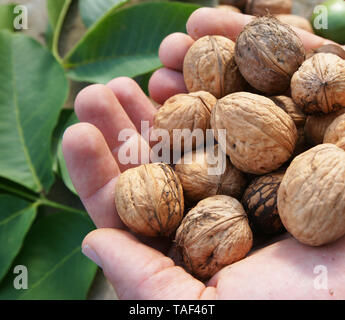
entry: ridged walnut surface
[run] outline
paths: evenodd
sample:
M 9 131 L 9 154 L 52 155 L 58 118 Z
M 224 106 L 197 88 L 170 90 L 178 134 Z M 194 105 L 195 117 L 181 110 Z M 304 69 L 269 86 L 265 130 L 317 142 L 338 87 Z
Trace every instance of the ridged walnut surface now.
M 284 175 L 284 171 L 280 171 L 261 176 L 254 179 L 249 185 L 245 191 L 241 202 L 247 214 L 252 229 L 254 233 L 265 234 L 276 234 L 285 230 L 279 217 L 277 205 L 277 197 L 278 189 Z
M 218 195 L 203 200 L 186 215 L 176 233 L 176 243 L 182 253 L 184 263 L 187 269 L 193 274 L 200 278 L 206 279 L 211 277 L 222 268 L 243 258 L 248 253 L 252 246 L 252 232 L 248 224 L 247 216 L 241 204 L 236 199 L 222 195 Z
M 290 14 L 292 10 L 292 1 L 290 0 L 247 0 L 245 11 L 245 13 L 258 16 L 264 16 L 268 14 Z
M 277 14 L 275 17 L 280 21 L 289 25 L 292 26 L 302 29 L 311 33 L 314 33 L 311 23 L 305 18 L 301 16 L 289 14 Z
M 214 96 L 207 92 L 202 91 L 186 94 L 178 94 L 168 99 L 155 115 L 154 118 L 154 129 L 163 129 L 168 130 L 170 137 L 170 148 L 172 149 L 180 144 L 175 140 L 174 142 L 173 129 L 190 129 L 192 133 L 194 129 L 200 129 L 205 132 L 210 126 L 210 115 L 214 105 L 216 104 L 217 100 Z M 181 142 L 181 146 L 184 147 L 184 138 L 177 135 L 176 136 Z M 196 140 L 193 140 L 192 147 L 195 148 L 198 144 Z M 192 138 L 189 134 L 186 137 L 187 141 Z M 200 142 L 204 143 L 204 140 Z
M 209 92 L 218 98 L 220 98 L 230 93 L 244 90 L 246 83 L 239 71 L 234 58 L 234 50 L 235 46 L 234 42 L 229 39 L 222 36 L 204 36 L 195 42 L 188 51 L 184 59 L 183 72 L 186 86 L 189 92 L 193 92 L 203 90 Z
M 271 172 L 279 168 L 284 162 L 288 160 L 293 153 L 297 139 L 297 130 L 292 118 L 268 98 L 258 95 L 245 92 L 242 92 L 229 95 L 219 100 L 212 111 L 211 118 L 211 126 L 215 131 L 215 138 L 218 139 L 218 129 L 226 129 L 226 152 L 230 157 L 232 163 L 240 170 L 248 173 L 261 174 Z M 221 144 L 220 147 L 225 148 Z
M 155 164 L 147 164 L 134 168 L 128 169 L 121 174 L 117 182 L 115 190 L 115 202 L 117 211 L 121 219 L 130 229 L 136 233 L 148 236 L 167 236 L 174 232 L 179 225 L 183 217 L 184 209 L 184 200 L 182 187 L 178 178 L 170 166 L 161 163 Z
M 183 187 L 185 200 L 189 203 L 194 203 L 211 196 L 221 194 L 231 196 L 239 199 L 242 195 L 247 182 L 245 175 L 240 171 L 234 167 L 226 155 L 217 146 L 207 148 L 204 153 L 204 149 L 193 151 L 191 155 L 187 155 L 181 159 L 181 163 L 175 165 L 175 171 L 179 178 Z M 216 175 L 210 174 L 209 169 L 216 169 L 216 167 L 221 167 L 224 171 L 223 173 Z M 220 158 L 220 164 L 213 164 L 212 161 L 215 161 L 214 156 L 218 158 L 221 153 L 224 157 Z M 184 163 L 189 157 L 193 159 L 192 163 Z
M 328 114 L 341 108 L 345 107 L 345 61 L 336 55 L 328 53 L 319 53 L 308 59 L 307 59 L 293 76 L 291 82 L 291 92 L 293 100 L 299 105 L 303 112 L 307 114 L 316 114 L 321 113 Z
M 283 94 L 290 87 L 290 80 L 292 76 L 297 70 L 305 59 L 305 51 L 302 42 L 289 25 L 282 23 L 274 17 L 261 17 L 254 19 L 248 24 L 244 28 L 237 39 L 235 49 L 235 59 L 241 73 L 250 85 L 260 91 L 272 95 Z
M 345 233 L 345 152 L 341 149 L 332 144 L 321 144 L 296 157 L 292 162 L 285 174 L 278 191 L 278 211 L 283 224 L 288 231 L 299 241 L 305 244 L 313 246 L 317 246 L 332 242 L 342 237 Z
M 334 144 L 345 151 L 345 114 L 343 114 L 335 119 L 330 125 L 327 129 L 324 138 L 324 143 L 330 143 Z

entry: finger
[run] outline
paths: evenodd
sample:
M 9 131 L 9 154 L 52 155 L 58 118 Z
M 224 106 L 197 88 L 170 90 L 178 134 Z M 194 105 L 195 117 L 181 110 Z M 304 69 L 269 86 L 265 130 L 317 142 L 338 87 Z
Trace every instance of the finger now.
M 187 23 L 187 30 L 189 35 L 195 40 L 206 35 L 221 35 L 229 38 L 234 41 L 247 23 L 249 23 L 253 18 L 253 16 L 214 8 L 200 8 L 192 13 Z M 299 28 L 292 27 L 301 39 L 306 49 L 307 50 L 319 47 L 322 45 L 329 43 L 333 43 L 332 41 L 324 39 Z
M 153 117 L 157 110 L 149 99 L 141 89 L 139 85 L 133 80 L 129 78 L 125 77 L 120 77 L 114 79 L 107 84 L 107 87 L 111 89 L 127 114 L 137 129 L 138 132 L 141 132 L 141 125 L 143 120 L 149 123 L 149 126 L 152 126 L 153 121 Z
M 187 273 L 181 268 L 174 265 L 173 261 L 156 250 L 144 245 L 131 235 L 126 232 L 114 229 L 100 229 L 92 232 L 85 238 L 82 245 L 84 254 L 101 266 L 106 276 L 114 287 L 120 299 L 194 299 L 203 298 L 205 293 L 210 297 L 210 293 L 216 289 L 212 288 L 205 290 L 204 284 L 197 280 Z
M 136 132 L 136 128 L 114 95 L 111 89 L 103 85 L 97 84 L 86 87 L 79 93 L 75 101 L 75 112 L 81 122 L 87 122 L 92 124 L 98 128 L 102 133 L 107 143 L 108 147 L 112 150 L 120 146 L 123 143 L 118 141 L 118 137 L 121 131 L 125 129 L 131 129 Z
M 108 147 L 101 132 L 93 125 L 86 123 L 79 123 L 68 128 L 65 132 L 63 138 L 63 152 L 67 167 L 69 173 L 74 186 L 91 218 L 97 227 L 123 227 L 123 224 L 116 212 L 114 194 L 116 179 L 120 171 Z
M 183 33 L 174 33 L 167 36 L 162 42 L 159 49 L 159 57 L 163 65 L 167 68 L 173 69 L 177 71 L 183 71 L 183 64 L 184 58 L 188 50 L 192 45 L 194 41 L 191 37 Z
M 188 93 L 184 81 L 183 74 L 177 71 L 165 68 L 161 68 L 154 73 L 151 78 L 149 82 L 149 91 L 151 98 L 157 102 L 157 103 L 162 104 L 169 98 L 174 95 L 181 93 Z

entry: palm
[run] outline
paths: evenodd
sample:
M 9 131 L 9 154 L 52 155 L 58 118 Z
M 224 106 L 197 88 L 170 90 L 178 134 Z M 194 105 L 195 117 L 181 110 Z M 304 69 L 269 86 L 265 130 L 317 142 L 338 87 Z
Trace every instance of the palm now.
M 86 88 L 78 96 L 75 103 L 75 111 L 81 123 L 70 127 L 64 134 L 63 149 L 70 176 L 86 209 L 98 228 L 85 238 L 83 244 L 84 252 L 102 266 L 103 271 L 122 299 L 185 299 L 278 298 L 310 298 L 345 297 L 345 275 L 339 272 L 345 264 L 345 257 L 338 252 L 345 249 L 345 238 L 331 245 L 320 248 L 311 248 L 301 245 L 291 238 L 279 241 L 222 270 L 205 285 L 178 267 L 165 255 L 171 244 L 168 240 L 156 239 L 144 239 L 140 242 L 128 232 L 117 215 L 114 200 L 114 189 L 118 175 L 129 167 L 118 162 L 118 154 L 125 146 L 117 138 L 120 131 L 127 128 L 134 130 L 129 143 L 134 144 L 144 139 L 139 135 L 142 119 L 152 124 L 156 108 L 133 80 L 126 78 L 118 78 L 105 85 L 94 85 Z M 193 14 L 187 25 L 189 36 L 184 34 L 172 34 L 164 40 L 160 49 L 160 58 L 165 67 L 155 72 L 150 81 L 150 96 L 159 103 L 163 103 L 169 96 L 186 91 L 181 71 L 184 55 L 195 39 L 207 34 L 220 34 L 234 39 L 251 17 L 248 16 L 211 9 L 200 9 Z M 316 290 L 313 285 L 314 274 L 312 269 L 320 263 L 329 267 L 328 280 L 329 290 Z M 298 31 L 307 48 L 318 47 L 326 41 L 303 31 Z

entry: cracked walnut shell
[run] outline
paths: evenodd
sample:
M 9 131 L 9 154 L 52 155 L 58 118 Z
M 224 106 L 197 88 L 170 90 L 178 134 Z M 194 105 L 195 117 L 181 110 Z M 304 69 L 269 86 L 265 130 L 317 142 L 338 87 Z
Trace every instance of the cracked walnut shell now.
M 196 41 L 189 49 L 184 59 L 183 70 L 184 78 L 186 86 L 189 92 L 193 92 L 202 90 L 209 92 L 217 98 L 220 98 L 230 93 L 244 90 L 246 83 L 239 71 L 234 58 L 234 51 L 235 45 L 233 41 L 222 36 L 204 36 Z
M 185 201 L 189 203 L 194 203 L 211 196 L 222 194 L 231 196 L 235 198 L 240 198 L 247 183 L 247 179 L 243 173 L 233 166 L 226 154 L 221 151 L 218 145 L 209 147 L 204 151 L 204 149 L 197 150 L 185 155 L 175 167 L 175 171 L 181 182 L 183 188 Z
M 305 51 L 302 42 L 290 26 L 281 22 L 275 18 L 271 17 L 261 17 L 254 19 L 244 27 L 243 31 L 239 35 L 236 42 L 235 51 L 235 59 L 241 73 L 245 79 L 253 88 L 270 95 L 282 94 L 289 89 L 291 78 L 305 59 Z
M 342 114 L 342 115 L 336 118 L 330 125 L 327 129 L 325 134 L 323 143 L 330 143 L 334 144 L 345 151 L 345 114 Z
M 182 254 L 184 264 L 187 270 L 198 277 L 204 279 L 210 278 L 217 272 L 224 267 L 241 259 L 248 253 L 252 246 L 253 238 L 252 232 L 249 226 L 246 213 L 239 201 L 234 198 L 223 195 L 218 195 L 201 200 L 192 210 L 187 213 L 176 233 L 176 244 Z
M 291 82 L 291 91 L 292 97 L 296 104 L 299 105 L 303 112 L 307 114 L 318 114 L 322 113 L 327 114 L 339 109 L 345 107 L 345 61 L 335 54 L 327 53 L 318 53 L 305 61 L 293 76 Z
M 318 246 L 332 242 L 342 237 L 345 233 L 345 151 L 332 144 L 321 144 L 296 157 L 289 166 L 280 185 L 278 192 L 278 211 L 283 224 L 289 233 L 299 241 L 305 244 L 313 246 Z
M 115 189 L 115 202 L 117 211 L 123 223 L 136 233 L 148 236 L 168 236 L 176 230 L 182 220 L 184 212 L 184 202 L 182 186 L 177 176 L 169 165 L 161 163 L 156 163 L 152 164 L 147 164 L 126 170 L 120 176 L 117 181 Z
M 226 129 L 226 147 L 220 142 L 220 146 L 230 157 L 231 162 L 240 170 L 244 172 L 256 174 L 262 174 L 271 172 L 277 169 L 286 161 L 290 158 L 293 153 L 297 139 L 297 129 L 291 117 L 268 98 L 258 95 L 245 92 L 241 92 L 231 94 L 219 100 L 212 111 L 211 118 L 211 126 L 214 130 L 216 140 L 219 141 L 219 129 Z
M 210 128 L 210 113 L 217 100 L 214 96 L 207 92 L 202 91 L 186 94 L 178 94 L 169 98 L 154 116 L 154 129 L 164 129 L 168 131 L 170 139 L 170 149 L 179 148 L 180 144 L 182 148 L 186 146 L 188 151 L 188 143 L 191 148 L 196 148 L 199 144 L 204 143 L 204 140 L 198 141 L 193 135 L 193 130 L 200 129 L 205 133 L 206 129 Z M 174 130 L 190 129 L 190 133 L 176 132 L 174 138 Z

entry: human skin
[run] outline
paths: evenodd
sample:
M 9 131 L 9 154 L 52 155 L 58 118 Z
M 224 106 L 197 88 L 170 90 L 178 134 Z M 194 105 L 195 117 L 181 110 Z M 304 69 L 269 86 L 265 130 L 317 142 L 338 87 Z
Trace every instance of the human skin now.
M 80 92 L 75 102 L 75 112 L 81 122 L 66 129 L 63 140 L 63 152 L 72 181 L 85 207 L 97 228 L 86 236 L 82 244 L 83 253 L 99 265 L 121 299 L 345 299 L 345 237 L 329 245 L 318 247 L 309 247 L 300 243 L 286 233 L 282 238 L 274 239 L 271 244 L 250 253 L 248 257 L 221 270 L 206 283 L 199 281 L 179 267 L 166 255 L 171 244 L 169 239 L 136 237 L 126 229 L 117 214 L 114 201 L 114 192 L 117 176 L 130 166 L 121 164 L 118 160 L 119 150 L 138 140 L 145 142 L 140 135 L 140 126 L 142 119 L 150 122 L 151 126 L 156 109 L 150 100 L 133 80 L 124 77 L 114 79 L 106 85 L 91 85 Z M 175 33 L 164 39 L 160 47 L 159 55 L 164 67 L 153 74 L 149 84 L 150 97 L 160 104 L 174 94 L 186 92 L 182 72 L 183 57 L 194 41 L 203 36 L 216 34 L 226 36 L 234 40 L 243 27 L 252 17 L 219 9 L 203 8 L 194 12 L 189 19 L 187 25 L 188 34 Z M 302 30 L 295 29 L 308 50 L 330 42 Z M 117 140 L 119 132 L 126 128 L 131 128 L 136 132 L 131 139 L 124 144 Z M 321 275 L 320 267 L 327 271 L 320 288 L 319 282 Z

